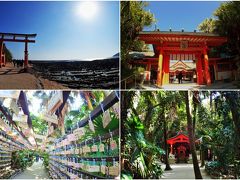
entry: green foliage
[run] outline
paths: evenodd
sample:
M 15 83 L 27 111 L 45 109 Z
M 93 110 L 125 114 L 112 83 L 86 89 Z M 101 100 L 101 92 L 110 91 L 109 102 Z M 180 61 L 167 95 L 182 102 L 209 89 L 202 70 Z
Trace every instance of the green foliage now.
M 40 155 L 43 159 L 43 164 L 46 169 L 48 169 L 49 161 L 49 154 L 45 152 L 41 152 Z
M 23 170 L 32 165 L 34 161 L 34 151 L 30 150 L 21 150 L 19 151 L 13 152 L 12 157 L 12 168 L 15 169 L 21 169 Z
M 121 1 L 121 58 L 122 64 L 126 67 L 124 64 L 126 64 L 128 60 L 128 55 L 130 51 L 135 50 L 141 50 L 144 46 L 143 42 L 137 41 L 136 40 L 137 34 L 142 30 L 144 26 L 150 26 L 155 20 L 153 14 L 148 11 L 147 12 L 144 8 L 148 5 L 147 4 L 146 2 L 138 1 Z
M 4 44 L 3 48 L 5 55 L 6 62 L 11 62 L 13 58 L 11 51 L 7 48 L 5 44 Z
M 146 139 L 145 131 L 146 133 L 146 128 L 139 118 L 136 113 L 131 112 L 128 117 L 124 123 L 124 132 L 125 136 L 124 149 L 122 153 L 122 157 L 125 161 L 124 165 L 123 172 L 129 176 L 130 173 L 133 178 L 158 178 L 163 174 L 161 167 L 158 163 L 160 156 L 164 154 L 164 151 L 154 143 L 153 143 Z M 140 98 L 140 103 L 144 100 Z M 149 98 L 152 95 L 149 93 Z M 132 108 L 133 112 L 135 110 Z
M 37 116 L 32 114 L 30 114 L 32 121 L 32 126 L 35 133 L 38 134 L 43 135 L 47 133 L 48 126 L 47 122 L 43 120 L 41 116 Z
M 217 161 L 209 161 L 211 162 L 207 162 L 205 165 L 205 169 L 208 174 L 212 176 L 216 176 L 215 177 L 216 178 L 218 177 L 216 177 L 221 170 L 221 164 Z M 217 173 L 215 172 L 219 172 Z
M 213 32 L 228 37 L 228 41 L 227 46 L 229 48 L 225 48 L 225 52 L 235 55 L 237 54 L 240 55 L 240 14 L 239 16 L 240 8 L 240 3 L 236 1 L 230 1 L 228 2 L 223 2 L 220 6 L 213 14 L 216 17 L 212 18 L 208 18 L 203 21 L 199 26 L 198 28 L 202 31 L 207 32 Z
M 205 32 L 206 33 L 214 33 L 215 29 L 215 25 L 216 21 L 215 23 L 216 20 L 212 18 L 206 18 L 202 23 L 198 25 L 198 29 L 201 31 Z
M 160 157 L 163 153 L 162 149 L 159 151 L 155 148 L 164 148 L 164 121 L 167 125 L 167 138 L 174 136 L 180 131 L 187 134 L 186 105 L 183 98 L 183 92 L 165 91 L 138 91 L 134 92 L 124 92 L 123 96 L 128 98 L 127 118 L 123 120 L 124 138 L 122 144 L 124 144 L 122 156 L 124 160 L 123 171 L 126 174 L 131 174 L 133 178 L 143 178 L 153 176 L 157 178 L 154 174 L 156 171 L 154 164 L 158 165 Z M 201 91 L 192 95 L 193 102 L 190 98 L 190 112 L 195 121 L 193 125 L 195 128 L 195 138 L 201 140 L 196 149 L 204 152 L 210 150 L 213 154 L 215 162 L 211 163 L 207 165 L 207 171 L 214 173 L 215 177 L 239 177 L 239 164 L 240 160 L 239 151 L 239 141 L 240 137 L 239 133 L 240 121 L 240 93 L 237 91 L 232 92 L 216 91 Z M 125 105 L 121 108 L 125 111 Z

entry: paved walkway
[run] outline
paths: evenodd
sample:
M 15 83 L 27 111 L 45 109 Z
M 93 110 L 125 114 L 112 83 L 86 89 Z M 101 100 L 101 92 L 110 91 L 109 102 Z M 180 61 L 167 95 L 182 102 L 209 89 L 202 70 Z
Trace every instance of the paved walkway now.
M 38 161 L 40 162 L 36 162 L 30 167 L 29 167 L 23 172 L 13 178 L 14 179 L 49 179 L 50 177 L 48 175 L 47 171 L 44 166 L 43 167 L 42 161 Z
M 235 85 L 240 82 L 228 82 L 230 83 L 222 82 L 216 82 L 208 86 L 204 85 L 199 85 L 196 83 L 184 82 L 181 84 L 175 83 L 164 85 L 160 88 L 155 85 L 149 85 L 145 84 L 141 85 L 140 89 L 155 90 L 161 89 L 170 90 L 191 90 L 197 89 L 197 90 L 201 89 L 205 90 L 203 89 L 226 89 L 224 90 L 231 89 L 237 89 L 239 88 Z
M 165 171 L 162 178 L 165 179 L 195 179 L 195 177 L 193 168 L 193 164 L 172 164 L 171 167 L 174 170 L 169 171 Z M 204 169 L 205 168 L 201 168 L 201 171 L 203 179 L 211 179 L 210 176 L 207 175 Z M 162 168 L 165 168 L 165 166 L 163 163 Z

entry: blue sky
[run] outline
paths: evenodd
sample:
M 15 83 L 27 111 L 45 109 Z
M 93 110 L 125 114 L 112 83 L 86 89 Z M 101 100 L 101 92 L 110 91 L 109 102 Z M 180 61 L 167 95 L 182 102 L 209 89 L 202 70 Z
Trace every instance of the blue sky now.
M 96 58 L 109 57 L 119 52 L 119 2 L 103 2 L 99 1 L 94 4 L 96 12 L 91 19 L 89 17 L 91 12 L 85 12 L 85 14 L 81 14 L 81 2 L 56 2 L 0 2 L 1 21 L 0 32 L 31 33 L 37 33 L 36 44 L 29 44 L 29 59 L 37 59 L 41 60 L 46 59 L 54 59 L 58 60 L 71 59 L 92 59 Z M 23 58 L 24 52 L 24 44 L 18 43 L 9 43 L 8 41 L 7 46 L 11 51 L 15 59 L 16 58 Z
M 150 4 L 145 8 L 154 14 L 156 19 L 157 19 L 157 28 L 161 28 L 159 29 L 163 31 L 168 31 L 170 27 L 174 31 L 181 31 L 182 27 L 186 31 L 194 32 L 193 31 L 198 28 L 197 27 L 203 20 L 212 16 L 214 11 L 219 7 L 222 2 L 214 1 L 172 1 L 168 2 L 165 1 L 161 2 L 147 2 Z M 155 29 L 154 25 L 151 27 L 145 28 L 145 30 L 153 30 Z

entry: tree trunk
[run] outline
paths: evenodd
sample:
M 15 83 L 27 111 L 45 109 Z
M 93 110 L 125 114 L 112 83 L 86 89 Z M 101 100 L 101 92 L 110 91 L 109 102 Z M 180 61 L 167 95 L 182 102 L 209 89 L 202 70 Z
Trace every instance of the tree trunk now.
M 197 158 L 196 150 L 195 145 L 195 139 L 193 133 L 193 127 L 192 118 L 190 113 L 190 109 L 189 100 L 188 91 L 186 91 L 184 92 L 185 96 L 186 110 L 187 118 L 188 130 L 190 146 L 193 162 L 193 164 L 195 176 L 196 179 L 202 179 L 202 177 L 199 166 Z
M 201 154 L 201 167 L 204 167 L 205 165 L 205 154 L 204 149 L 205 148 L 201 147 L 201 152 L 200 150 Z
M 228 94 L 224 97 L 226 97 L 228 101 L 229 106 L 230 104 L 230 108 L 232 115 L 232 117 L 235 128 L 235 132 L 237 136 L 235 144 L 235 156 L 237 160 L 240 160 L 240 150 L 239 152 L 240 146 L 240 118 L 239 107 L 238 100 L 239 102 L 238 92 L 231 92 L 231 94 L 227 93 Z
M 172 170 L 172 168 L 171 168 L 169 163 L 169 159 L 168 155 L 169 155 L 168 151 L 167 138 L 167 123 L 165 117 L 165 113 L 163 110 L 163 118 L 164 122 L 163 120 L 164 125 L 163 123 L 164 127 L 164 144 L 165 154 L 166 152 L 165 157 L 165 163 L 166 165 L 165 170 Z

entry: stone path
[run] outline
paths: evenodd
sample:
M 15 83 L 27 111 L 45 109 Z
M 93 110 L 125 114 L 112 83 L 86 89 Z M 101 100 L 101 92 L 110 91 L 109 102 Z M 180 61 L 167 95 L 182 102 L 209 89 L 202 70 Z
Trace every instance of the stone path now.
M 165 171 L 162 178 L 165 179 L 195 179 L 195 177 L 193 168 L 193 164 L 172 164 L 171 167 L 174 170 L 169 171 Z M 203 179 L 211 179 L 210 176 L 207 175 L 204 169 L 205 168 L 201 168 L 201 171 Z M 162 168 L 165 168 L 165 166 L 163 163 Z
M 48 173 L 44 166 L 43 167 L 42 161 L 38 161 L 40 162 L 34 162 L 34 164 L 30 167 L 29 167 L 24 171 L 13 178 L 14 179 L 49 179 Z

